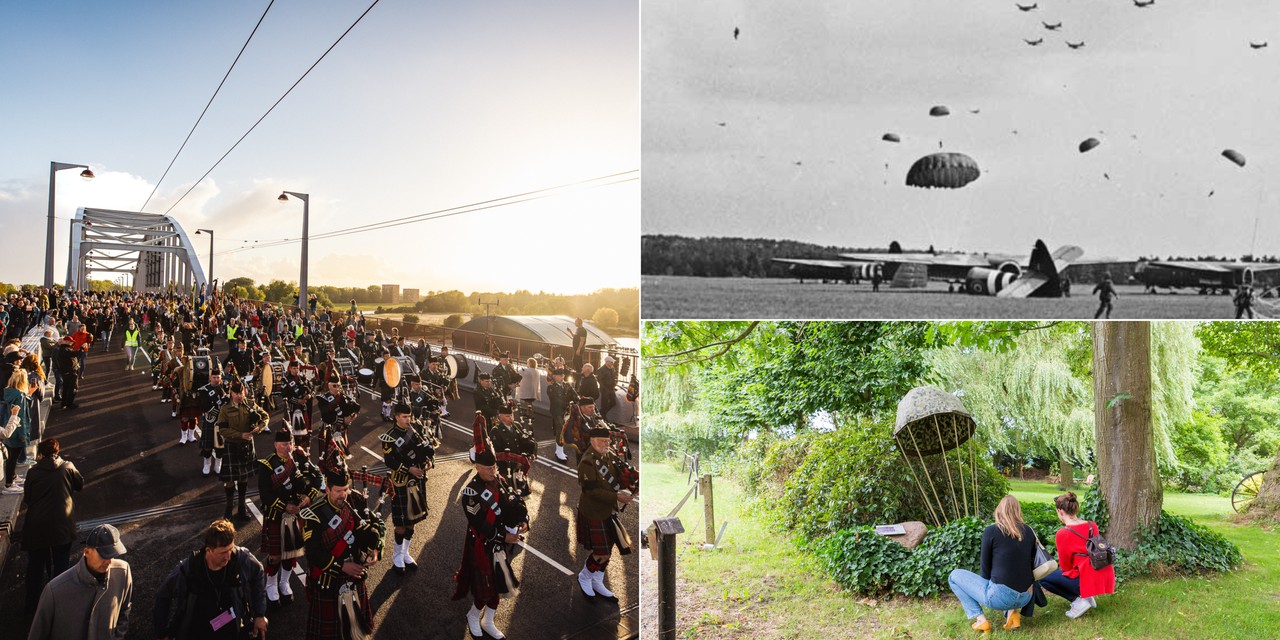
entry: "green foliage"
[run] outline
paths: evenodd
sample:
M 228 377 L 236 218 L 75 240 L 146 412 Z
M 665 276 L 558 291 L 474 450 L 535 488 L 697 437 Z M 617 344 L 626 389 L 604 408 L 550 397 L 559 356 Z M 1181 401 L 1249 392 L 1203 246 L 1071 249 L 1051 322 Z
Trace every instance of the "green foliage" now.
M 619 319 L 619 315 L 617 311 L 611 308 L 603 307 L 596 310 L 592 317 L 592 323 L 599 327 L 606 328 L 610 328 L 618 325 Z
M 859 593 L 872 594 L 887 592 L 891 590 L 911 556 L 910 550 L 875 533 L 870 525 L 844 529 L 817 544 L 814 550 L 823 566 L 836 582 L 845 588 Z
M 252 278 L 244 277 L 235 277 L 219 283 L 219 287 L 223 290 L 229 291 L 233 291 L 238 287 L 243 287 L 246 291 L 258 287 Z
M 702 414 L 692 413 L 669 413 L 646 417 L 641 426 L 642 460 L 655 461 L 667 457 L 667 451 L 673 451 L 676 456 L 687 454 L 699 454 L 703 460 L 715 465 L 719 459 L 731 457 L 736 440 L 719 429 Z
M 1162 511 L 1152 531 L 1139 531 L 1137 548 L 1130 552 L 1121 551 L 1117 557 L 1116 570 L 1118 579 L 1153 573 L 1159 574 L 1171 572 L 1187 575 L 1230 571 L 1242 565 L 1243 559 L 1239 548 L 1220 534 L 1187 518 Z
M 793 445 L 775 457 L 782 468 L 772 472 L 772 478 L 785 478 L 781 498 L 770 506 L 780 524 L 809 538 L 820 538 L 851 526 L 889 523 L 913 520 L 932 522 L 933 518 L 912 475 L 912 467 L 932 501 L 933 492 L 925 476 L 930 477 L 943 504 L 942 519 L 949 519 L 968 512 L 964 504 L 952 505 L 951 493 L 941 456 L 926 456 L 923 471 L 918 460 L 912 460 L 910 468 L 892 443 L 892 427 L 889 423 L 863 420 L 812 438 L 803 459 L 793 471 L 788 471 L 784 464 L 795 460 Z M 979 513 L 989 513 L 1007 492 L 1008 484 L 984 458 L 978 458 Z M 971 478 L 967 456 L 961 473 L 953 456 L 948 462 L 955 486 L 954 496 L 962 502 L 967 491 L 972 502 L 972 481 L 960 486 L 961 478 Z
M 1109 524 L 1109 513 L 1096 484 L 1087 488 L 1077 496 L 1080 507 L 1079 517 L 1096 523 L 1102 531 L 1106 531 Z
M 443 326 L 450 328 L 456 328 L 461 326 L 465 321 L 464 315 L 459 314 L 452 314 L 447 316 L 443 322 Z
M 404 314 L 402 317 L 402 322 L 409 324 L 418 324 L 420 320 L 419 316 L 412 314 Z
M 1055 507 L 1051 504 L 1040 502 L 1029 502 L 1020 504 L 1024 520 L 1036 533 L 1041 543 L 1049 553 L 1056 554 L 1055 534 L 1063 526 L 1057 515 Z
M 941 527 L 930 530 L 921 545 L 913 549 L 908 549 L 884 536 L 876 534 L 871 526 L 857 526 L 842 530 L 814 545 L 814 551 L 824 568 L 839 585 L 856 593 L 877 594 L 893 592 L 915 597 L 934 596 L 948 588 L 948 576 L 955 568 L 979 571 L 981 539 L 986 523 L 973 516 L 950 521 Z
M 1280 325 L 1273 323 L 1214 322 L 1199 324 L 1195 331 L 1207 353 L 1230 362 L 1233 367 L 1247 369 L 1258 375 L 1274 379 L 1280 376 Z

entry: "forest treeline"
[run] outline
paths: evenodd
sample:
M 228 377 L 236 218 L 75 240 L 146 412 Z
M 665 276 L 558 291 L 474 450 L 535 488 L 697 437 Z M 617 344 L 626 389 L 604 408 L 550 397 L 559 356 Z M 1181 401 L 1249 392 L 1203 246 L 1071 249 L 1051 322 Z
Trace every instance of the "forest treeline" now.
M 789 240 L 758 239 L 722 237 L 692 238 L 675 235 L 643 235 L 642 240 L 642 274 L 714 277 L 788 277 L 788 265 L 772 262 L 772 258 L 833 258 L 842 253 L 864 251 L 885 252 L 887 247 L 865 247 L 859 248 L 819 245 Z M 912 249 L 924 251 L 929 249 Z

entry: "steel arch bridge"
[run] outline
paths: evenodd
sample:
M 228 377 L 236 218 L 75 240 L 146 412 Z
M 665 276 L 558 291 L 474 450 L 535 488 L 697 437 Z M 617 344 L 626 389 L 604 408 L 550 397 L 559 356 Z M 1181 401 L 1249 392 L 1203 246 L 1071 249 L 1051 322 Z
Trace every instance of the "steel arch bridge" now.
M 171 289 L 188 290 L 194 287 L 204 288 L 207 284 L 206 276 L 189 238 L 177 220 L 167 215 L 80 207 L 71 223 L 70 246 L 66 284 L 69 289 L 87 289 L 90 277 L 97 274 L 128 274 L 132 276 L 134 291 L 159 292 Z

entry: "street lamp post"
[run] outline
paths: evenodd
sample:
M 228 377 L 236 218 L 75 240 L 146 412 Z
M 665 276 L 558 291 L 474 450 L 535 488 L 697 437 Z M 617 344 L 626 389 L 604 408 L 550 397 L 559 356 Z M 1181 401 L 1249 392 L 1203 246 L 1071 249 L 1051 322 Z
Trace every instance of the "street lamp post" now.
M 209 271 L 208 275 L 209 291 L 211 295 L 213 291 L 212 286 L 213 280 L 213 271 L 214 231 L 210 229 L 197 229 L 196 235 L 204 234 L 208 234 L 210 237 L 209 262 Z
M 66 169 L 79 168 L 85 169 L 79 175 L 86 180 L 92 180 L 94 175 L 88 166 L 84 165 L 55 162 L 51 162 L 49 186 L 48 215 L 44 287 L 50 289 L 53 285 L 54 222 L 55 190 L 56 172 Z
M 308 265 L 309 219 L 309 194 L 284 191 L 278 198 L 279 201 L 288 202 L 288 196 L 292 196 L 301 200 L 304 204 L 303 229 L 301 255 L 301 264 L 298 301 L 304 321 L 309 318 L 308 292 L 307 287 Z

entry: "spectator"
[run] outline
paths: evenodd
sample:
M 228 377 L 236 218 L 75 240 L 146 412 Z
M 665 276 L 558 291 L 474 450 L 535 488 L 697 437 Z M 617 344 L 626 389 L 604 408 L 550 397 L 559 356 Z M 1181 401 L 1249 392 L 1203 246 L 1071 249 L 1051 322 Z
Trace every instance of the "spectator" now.
M 27 511 L 23 534 L 23 548 L 27 554 L 28 563 L 26 582 L 26 613 L 31 616 L 35 612 L 45 581 L 64 572 L 69 567 L 71 543 L 75 540 L 77 527 L 73 516 L 73 493 L 82 490 L 84 485 L 82 476 L 71 462 L 60 458 L 60 445 L 56 437 L 40 442 L 38 449 L 38 463 L 28 471 L 23 500 Z
M 61 409 L 73 409 L 78 408 L 75 398 L 79 377 L 79 361 L 74 350 L 74 341 L 70 335 L 62 338 L 55 351 L 54 363 L 58 374 L 58 390 L 54 393 L 61 398 Z
M 9 379 L 3 394 L 3 404 L 0 408 L 0 415 L 11 414 L 14 406 L 18 407 L 19 424 L 5 440 L 6 456 L 4 467 L 4 477 L 5 483 L 4 494 L 22 494 L 21 482 L 16 482 L 16 472 L 17 464 L 26 458 L 26 445 L 30 438 L 31 399 L 29 395 L 28 377 L 25 371 L 15 370 Z
M 20 364 L 20 369 L 27 373 L 29 393 L 32 400 L 30 422 L 31 428 L 30 439 L 32 450 L 28 452 L 28 458 L 34 463 L 35 452 L 34 447 L 41 439 L 42 418 L 40 413 L 42 401 L 45 397 L 46 375 L 36 353 L 30 353 L 23 358 Z
M 240 640 L 256 636 L 265 639 L 267 630 L 265 580 L 263 566 L 248 549 L 235 545 L 235 528 L 229 520 L 219 518 L 210 525 L 204 535 L 203 548 L 188 556 L 172 569 L 158 590 L 153 619 L 156 638 L 199 638 L 214 637 Z M 214 627 L 211 634 L 206 622 L 222 619 L 228 609 L 232 613 L 223 622 L 228 628 Z
M 82 375 L 86 368 L 86 362 L 87 354 L 94 339 L 93 335 L 89 332 L 86 325 L 81 324 L 78 330 L 70 333 L 73 349 L 79 362 L 79 367 L 77 375 Z
M 55 329 L 51 328 L 46 328 L 40 341 L 43 371 L 52 373 L 52 362 L 53 354 L 59 338 Z
M 118 557 L 127 551 L 116 528 L 108 524 L 96 526 L 87 536 L 82 559 L 71 568 L 51 580 L 43 589 L 28 635 L 28 640 L 101 640 L 126 637 L 128 630 L 128 619 L 132 594 L 132 576 L 129 564 Z

